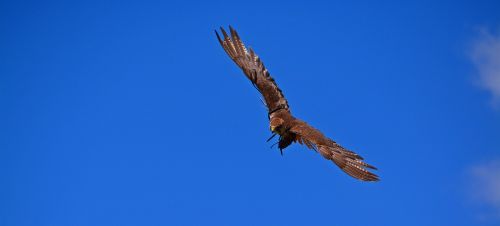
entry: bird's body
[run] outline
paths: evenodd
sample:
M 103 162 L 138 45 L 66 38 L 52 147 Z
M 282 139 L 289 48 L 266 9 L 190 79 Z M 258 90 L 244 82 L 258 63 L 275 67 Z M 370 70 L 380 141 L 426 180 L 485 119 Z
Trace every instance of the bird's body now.
M 281 151 L 293 143 L 297 142 L 304 145 L 318 152 L 325 158 L 334 162 L 340 168 L 349 175 L 355 178 L 365 181 L 378 181 L 379 177 L 366 169 L 376 169 L 376 168 L 362 161 L 364 159 L 355 153 L 344 148 L 332 140 L 325 136 L 318 130 L 309 125 L 303 121 L 296 118 L 290 112 L 288 103 L 283 94 L 260 59 L 252 49 L 247 50 L 236 31 L 230 27 L 231 39 L 222 27 L 223 40 L 216 31 L 218 40 L 226 52 L 230 57 L 242 70 L 258 91 L 262 94 L 265 104 L 268 109 L 268 117 L 270 121 L 270 129 L 274 135 L 279 135 L 278 147 Z

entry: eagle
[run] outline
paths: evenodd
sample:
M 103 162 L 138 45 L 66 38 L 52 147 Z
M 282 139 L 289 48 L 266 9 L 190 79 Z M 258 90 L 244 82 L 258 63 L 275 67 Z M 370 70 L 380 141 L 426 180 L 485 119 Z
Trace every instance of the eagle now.
M 270 141 L 275 135 L 279 135 L 278 147 L 282 154 L 284 149 L 293 143 L 298 143 L 304 145 L 308 148 L 320 153 L 324 158 L 333 162 L 346 173 L 351 176 L 362 181 L 378 181 L 379 177 L 368 170 L 378 170 L 373 166 L 364 162 L 361 156 L 343 147 L 333 140 L 327 137 L 320 131 L 301 120 L 294 117 L 291 113 L 288 103 L 281 90 L 278 86 L 261 60 L 251 48 L 247 49 L 236 31 L 229 25 L 230 33 L 230 37 L 221 26 L 222 39 L 216 29 L 215 33 L 220 44 L 225 51 L 243 72 L 263 97 L 263 101 L 268 111 L 268 118 L 270 122 L 270 129 L 273 135 L 267 140 Z

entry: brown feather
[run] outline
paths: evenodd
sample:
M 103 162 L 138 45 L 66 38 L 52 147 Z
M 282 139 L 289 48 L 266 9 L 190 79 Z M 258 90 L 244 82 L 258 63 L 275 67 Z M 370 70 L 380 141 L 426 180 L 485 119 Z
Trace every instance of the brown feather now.
M 220 37 L 216 30 L 216 34 L 221 45 L 230 57 L 242 70 L 247 77 L 252 82 L 262 95 L 270 113 L 271 112 L 281 109 L 289 110 L 288 103 L 282 92 L 278 87 L 273 78 L 272 78 L 259 57 L 255 53 L 252 49 L 247 50 L 244 44 L 239 37 L 238 33 L 234 29 L 230 28 L 231 38 L 223 28 L 220 29 L 223 35 L 223 41 Z
M 326 137 L 318 130 L 310 126 L 304 122 L 296 119 L 294 125 L 290 128 L 290 132 L 298 135 L 301 139 L 306 140 L 318 148 L 321 155 L 325 158 L 332 161 L 340 168 L 349 175 L 360 180 L 367 181 L 377 181 L 379 180 L 378 176 L 368 171 L 367 168 L 377 170 L 374 166 L 368 164 L 362 161 L 362 157 L 355 153 L 346 149 L 339 145 L 334 141 Z
M 332 140 L 326 137 L 318 130 L 312 127 L 306 123 L 293 117 L 290 112 L 288 104 L 281 90 L 273 79 L 261 60 L 251 47 L 247 49 L 236 31 L 231 26 L 229 27 L 231 36 L 221 27 L 222 37 L 215 31 L 218 41 L 228 55 L 242 70 L 246 76 L 257 90 L 262 94 L 265 104 L 268 109 L 268 114 L 270 121 L 274 120 L 282 124 L 278 133 L 280 137 L 278 144 L 279 149 L 282 150 L 294 142 L 305 145 L 309 148 L 318 152 L 325 158 L 332 161 L 341 169 L 349 175 L 360 180 L 367 181 L 378 181 L 379 177 L 366 169 L 376 169 L 375 167 L 364 162 L 362 157 L 355 153 L 344 148 Z

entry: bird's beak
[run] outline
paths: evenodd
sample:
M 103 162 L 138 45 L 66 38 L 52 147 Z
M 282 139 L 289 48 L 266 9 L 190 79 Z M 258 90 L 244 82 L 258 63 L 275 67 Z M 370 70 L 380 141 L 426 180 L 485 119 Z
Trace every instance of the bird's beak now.
M 273 133 L 275 131 L 275 127 L 271 126 L 270 125 L 270 129 Z

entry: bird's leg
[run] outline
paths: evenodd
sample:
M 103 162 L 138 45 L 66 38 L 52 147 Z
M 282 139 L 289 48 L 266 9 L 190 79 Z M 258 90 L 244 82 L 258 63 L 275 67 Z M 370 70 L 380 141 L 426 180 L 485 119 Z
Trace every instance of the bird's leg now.
M 271 149 L 277 144 L 279 144 L 282 139 L 282 137 L 280 137 L 280 139 L 270 147 Z M 273 133 L 273 135 L 266 141 L 269 142 L 273 137 L 274 139 L 274 135 L 275 137 L 277 133 Z M 281 156 L 283 156 L 283 150 L 281 147 L 280 150 Z
M 283 156 L 283 149 L 280 148 L 280 150 L 279 148 L 281 156 Z M 271 146 L 271 150 L 277 143 L 278 145 L 279 141 L 275 143 Z
M 273 138 L 275 137 L 277 133 L 273 133 L 273 135 L 265 142 L 268 142 Z

